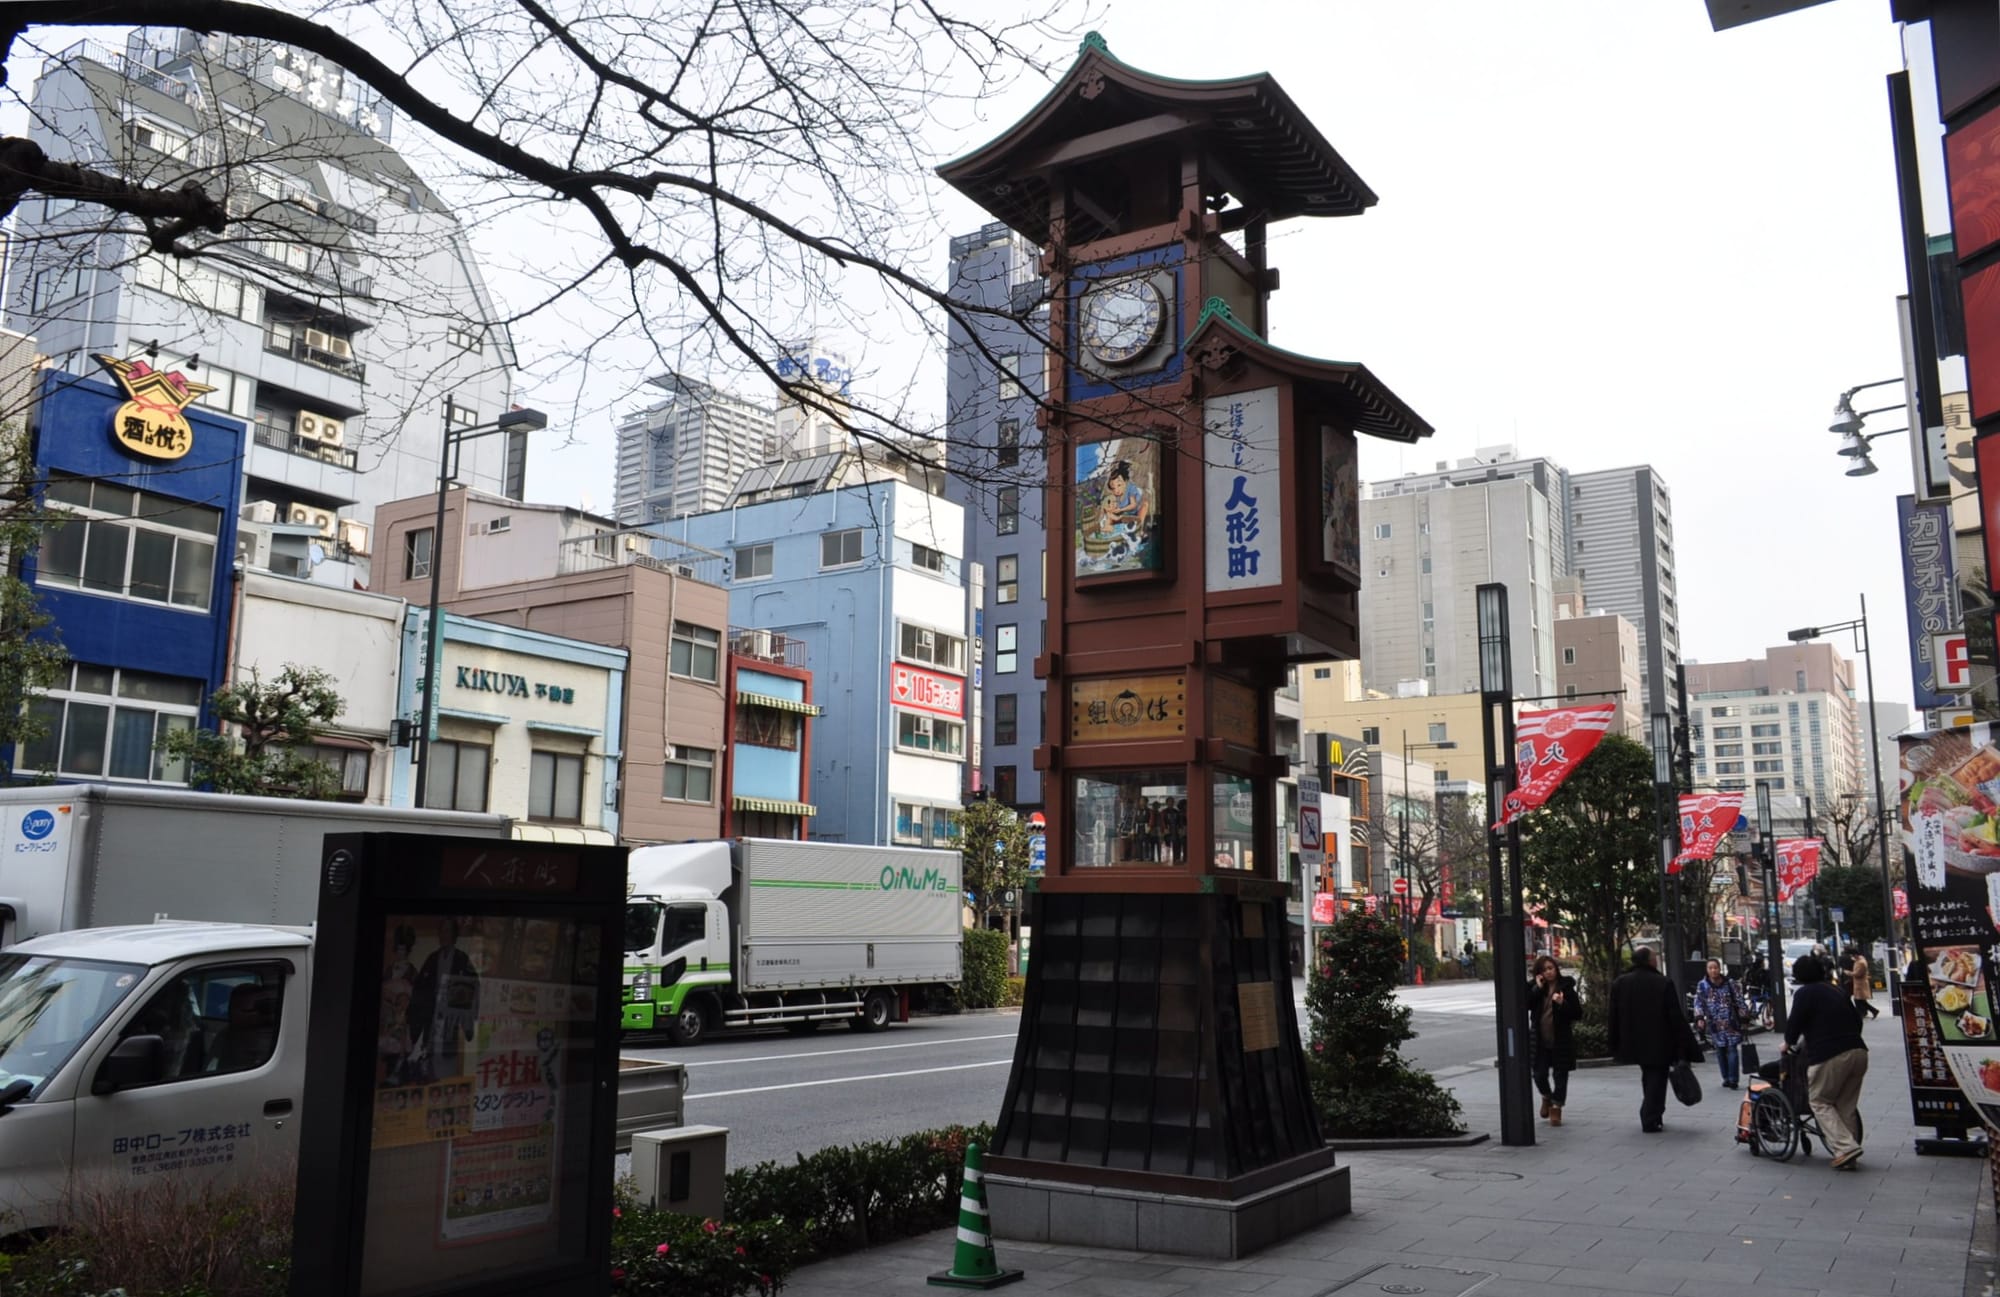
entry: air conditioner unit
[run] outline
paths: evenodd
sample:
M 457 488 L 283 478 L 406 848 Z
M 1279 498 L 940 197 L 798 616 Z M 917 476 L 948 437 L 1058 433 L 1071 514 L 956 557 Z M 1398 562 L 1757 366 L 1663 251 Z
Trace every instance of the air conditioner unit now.
M 349 339 L 335 335 L 329 335 L 327 350 L 336 357 L 345 360 L 352 360 L 352 348 Z
M 759 629 L 748 632 L 749 655 L 767 660 L 773 657 L 773 644 L 771 632 Z
M 311 520 L 323 537 L 330 541 L 337 539 L 340 520 L 336 514 L 330 511 L 313 510 Z
M 324 417 L 316 413 L 308 411 L 300 411 L 295 420 L 295 434 L 301 438 L 317 441 L 322 439 L 321 426 L 324 421 Z
M 307 346 L 323 352 L 331 350 L 332 337 L 327 332 L 317 329 L 309 328 L 304 331 Z
M 275 502 L 266 500 L 250 501 L 245 510 L 245 518 L 251 522 L 271 524 L 278 522 L 278 506 Z
M 316 510 L 309 506 L 301 504 L 292 504 L 287 514 L 287 521 L 293 524 L 302 524 L 311 525 L 315 523 L 315 516 Z
M 639 552 L 642 547 L 642 538 L 637 535 L 628 535 L 624 538 L 624 549 L 628 552 Z
M 696 570 L 692 564 L 678 564 L 673 567 L 674 574 L 680 577 L 692 579 L 696 577 Z
M 357 520 L 345 519 L 338 522 L 338 540 L 341 547 L 349 553 L 365 555 L 369 553 L 370 528 L 367 524 Z
M 311 411 L 301 411 L 297 418 L 296 429 L 299 436 L 308 440 L 318 441 L 328 446 L 337 447 L 343 443 L 345 430 L 344 421 Z

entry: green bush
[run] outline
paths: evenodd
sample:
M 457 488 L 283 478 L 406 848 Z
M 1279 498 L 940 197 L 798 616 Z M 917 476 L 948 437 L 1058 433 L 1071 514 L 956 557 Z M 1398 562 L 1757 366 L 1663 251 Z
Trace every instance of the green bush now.
M 1490 950 L 1476 950 L 1474 956 L 1472 977 L 1481 980 L 1492 980 L 1494 975 L 1493 955 Z
M 1019 1007 L 1024 1004 L 1025 994 L 1025 976 L 1009 976 L 1006 981 L 1002 1007 Z
M 1006 991 L 1008 942 L 1006 934 L 997 930 L 968 928 L 963 933 L 961 997 L 965 1008 L 994 1008 L 1002 1005 Z
M 1575 1056 L 1580 1059 L 1608 1057 L 1610 1053 L 1607 1028 L 1603 1025 L 1589 1022 L 1577 1022 L 1572 1029 Z
M 613 1228 L 610 1279 L 614 1293 L 671 1297 L 736 1297 L 753 1292 L 764 1296 L 781 1290 L 786 1276 L 804 1261 L 805 1249 L 797 1228 L 785 1220 L 767 1220 L 728 1224 L 660 1211 L 621 1196 Z
M 1436 952 L 1430 941 L 1421 937 L 1412 937 L 1409 943 L 1410 958 L 1413 968 L 1421 971 L 1427 981 L 1434 979 L 1438 963 Z
M 1409 1010 L 1393 995 L 1401 972 L 1403 943 L 1394 921 L 1354 910 L 1322 934 L 1306 997 L 1313 1032 L 1307 1062 L 1310 1083 L 1327 1135 L 1350 1137 L 1423 1137 L 1459 1134 L 1463 1129 L 1458 1101 L 1429 1075 L 1400 1058 L 1399 1046 L 1413 1037 Z

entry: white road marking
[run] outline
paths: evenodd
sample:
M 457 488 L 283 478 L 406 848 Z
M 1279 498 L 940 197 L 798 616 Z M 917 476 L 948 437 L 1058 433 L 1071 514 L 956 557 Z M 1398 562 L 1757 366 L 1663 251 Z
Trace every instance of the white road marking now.
M 967 1037 L 958 1037 L 891 1044 L 812 1051 L 808 1052 L 736 1058 L 723 1058 L 688 1061 L 683 1065 L 689 1068 L 704 1066 L 720 1066 L 778 1061 L 787 1061 L 850 1054 L 953 1044 L 957 1043 L 1016 1039 L 1017 1032 Z M 680 1061 L 670 1058 L 659 1061 Z
M 1464 1016 L 1482 1016 L 1490 1018 L 1495 1010 L 1494 993 L 1489 983 L 1482 991 L 1456 991 L 1444 994 L 1420 991 L 1414 994 L 1398 994 L 1397 999 L 1414 1011 Z
M 697 1092 L 686 1095 L 684 1102 L 713 1099 L 846 1083 L 883 1080 L 1001 1066 L 1010 1066 L 1013 1060 L 1009 1058 L 984 1062 L 866 1075 L 837 1077 L 716 1092 Z

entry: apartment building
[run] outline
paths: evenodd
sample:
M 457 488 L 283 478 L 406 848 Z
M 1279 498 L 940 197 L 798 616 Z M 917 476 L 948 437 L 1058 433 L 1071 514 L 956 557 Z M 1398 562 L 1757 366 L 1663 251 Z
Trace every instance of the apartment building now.
M 1677 713 L 1677 673 L 1681 659 L 1671 495 L 1658 471 L 1645 465 L 1567 475 L 1568 574 L 1581 581 L 1590 609 L 1622 616 L 1635 629 L 1642 714 Z
M 745 472 L 773 459 L 777 443 L 776 410 L 770 405 L 751 401 L 687 377 L 669 372 L 651 379 L 652 385 L 668 395 L 664 399 L 628 414 L 618 424 L 614 512 L 620 525 L 638 526 L 722 508 Z
M 1774 794 L 1811 797 L 1817 805 L 1864 793 L 1867 786 L 1853 664 L 1828 643 L 1800 643 L 1767 649 L 1763 658 L 1721 663 L 1687 663 L 1691 738 L 1696 786 L 1748 790 L 1767 780 Z

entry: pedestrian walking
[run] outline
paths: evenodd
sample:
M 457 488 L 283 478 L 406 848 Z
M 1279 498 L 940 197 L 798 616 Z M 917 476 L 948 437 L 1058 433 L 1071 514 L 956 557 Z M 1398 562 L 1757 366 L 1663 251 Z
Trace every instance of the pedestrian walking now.
M 1575 979 L 1563 974 L 1556 958 L 1544 954 L 1535 961 L 1528 993 L 1531 1068 L 1535 1086 L 1541 1096 L 1540 1115 L 1556 1128 L 1562 1125 L 1569 1073 L 1576 1067 L 1572 1025 L 1583 1016 Z
M 1869 961 L 1857 946 L 1849 946 L 1848 951 L 1851 961 L 1848 974 L 1852 1000 L 1857 1010 L 1865 1014 L 1871 1019 L 1879 1016 L 1879 1011 L 1872 1003 L 1872 972 Z
M 1641 1129 L 1647 1133 L 1659 1133 L 1663 1128 L 1665 1101 L 1671 1070 L 1679 1062 L 1700 1063 L 1704 1058 L 1688 1020 L 1677 987 L 1656 968 L 1653 950 L 1642 946 L 1632 952 L 1631 969 L 1616 980 L 1611 988 L 1608 1042 L 1618 1062 L 1639 1066 L 1642 1080 Z
M 1858 1130 L 1858 1101 L 1867 1070 L 1868 1054 L 1861 1033 L 1861 1017 L 1850 995 L 1828 983 L 1828 970 L 1822 962 L 1808 955 L 1795 961 L 1792 979 L 1799 985 L 1787 1018 L 1784 1050 L 1795 1054 L 1802 1040 L 1807 1066 L 1808 1098 L 1832 1153 L 1831 1163 L 1836 1169 L 1850 1166 L 1862 1153 Z
M 1732 1089 L 1740 1088 L 1740 1047 L 1750 1020 L 1747 998 L 1742 988 L 1728 976 L 1720 960 L 1711 959 L 1706 962 L 1706 974 L 1693 993 L 1696 1023 L 1715 1050 L 1722 1087 Z

